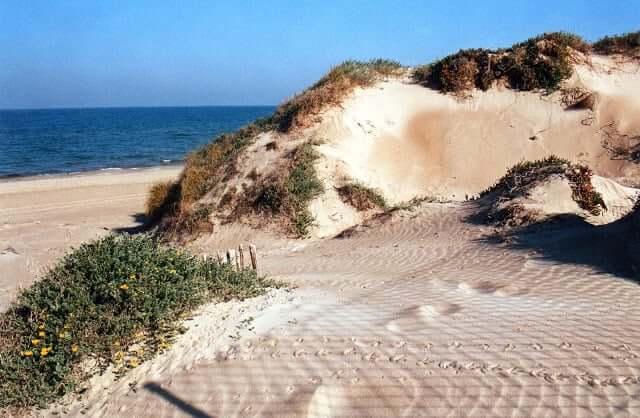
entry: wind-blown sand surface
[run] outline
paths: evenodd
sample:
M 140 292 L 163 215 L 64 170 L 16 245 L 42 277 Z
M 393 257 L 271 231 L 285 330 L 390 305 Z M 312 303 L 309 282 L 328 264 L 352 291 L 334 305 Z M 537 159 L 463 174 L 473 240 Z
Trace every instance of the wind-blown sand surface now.
M 259 231 L 217 219 L 213 234 L 190 244 L 194 251 L 210 254 L 248 242 L 258 244 L 261 273 L 296 286 L 291 290 L 275 290 L 252 300 L 204 306 L 186 325 L 190 328 L 169 350 L 115 381 L 109 373 L 94 378 L 80 400 L 70 400 L 45 412 L 103 417 L 246 416 L 516 416 L 640 416 L 640 330 L 638 326 L 640 287 L 630 277 L 627 247 L 631 232 L 620 218 L 632 208 L 638 190 L 615 184 L 611 178 L 638 185 L 638 165 L 628 159 L 613 159 L 603 146 L 603 129 L 615 127 L 617 136 L 630 137 L 637 131 L 638 65 L 596 57 L 587 65 L 577 66 L 569 85 L 588 87 L 599 99 L 595 109 L 568 110 L 561 106 L 559 93 L 549 96 L 496 88 L 461 101 L 400 79 L 357 90 L 339 107 L 327 110 L 319 123 L 298 136 L 261 133 L 237 160 L 237 174 L 201 199 L 214 209 L 228 190 L 247 190 L 253 169 L 266 176 L 291 149 L 309 139 L 321 154 L 315 166 L 326 190 L 309 205 L 317 223 L 309 239 L 286 240 L 267 227 Z M 30 180 L 0 183 L 0 231 L 2 286 L 11 296 L 17 286 L 31 283 L 39 270 L 73 245 L 111 230 L 134 230 L 150 182 L 178 174 L 168 171 Z M 553 154 L 593 167 L 593 185 L 612 209 L 589 217 L 573 200 L 572 186 L 561 176 L 537 185 L 519 202 L 557 219 L 516 232 L 497 234 L 495 229 L 476 220 L 486 200 L 464 201 L 492 184 L 514 163 Z M 363 216 L 340 199 L 334 188 L 346 178 L 379 190 L 391 204 L 426 195 L 452 199 L 455 203 L 424 203 L 413 209 Z
M 146 194 L 151 184 L 157 181 L 175 178 L 181 169 L 178 165 L 143 169 L 118 170 L 72 175 L 59 175 L 0 180 L 0 311 L 5 309 L 7 304 L 18 288 L 28 286 L 56 259 L 72 247 L 107 233 L 113 229 L 133 229 L 140 224 L 140 216 L 143 211 Z
M 600 228 L 582 223 L 550 225 L 506 241 L 494 238 L 493 229 L 465 221 L 477 210 L 474 202 L 450 204 L 426 204 L 413 211 L 404 211 L 357 229 L 347 237 L 324 240 L 283 240 L 236 225 L 224 226 L 216 237 L 195 242 L 195 248 L 209 253 L 251 240 L 259 245 L 262 272 L 299 286 L 291 291 L 279 290 L 253 300 L 206 306 L 188 323 L 189 329 L 168 352 L 134 370 L 116 383 L 109 374 L 96 377 L 82 400 L 48 410 L 88 416 L 350 416 L 631 416 L 640 414 L 640 329 L 637 324 L 640 287 L 627 279 L 621 251 L 609 237 L 613 223 Z M 2 210 L 11 216 L 1 231 L 3 245 L 9 243 L 21 254 L 43 237 L 47 241 L 38 247 L 43 261 L 65 251 L 71 243 L 104 233 L 101 227 L 132 226 L 130 216 L 141 210 L 146 175 L 141 173 L 125 177 L 93 177 L 56 179 L 55 186 L 44 184 L 50 179 L 3 183 Z M 49 210 L 19 209 L 56 198 Z M 2 266 L 4 281 L 10 264 L 4 259 Z M 19 272 L 24 284 L 33 279 Z M 101 200 L 111 192 L 112 202 Z M 72 230 L 72 241 L 63 231 Z

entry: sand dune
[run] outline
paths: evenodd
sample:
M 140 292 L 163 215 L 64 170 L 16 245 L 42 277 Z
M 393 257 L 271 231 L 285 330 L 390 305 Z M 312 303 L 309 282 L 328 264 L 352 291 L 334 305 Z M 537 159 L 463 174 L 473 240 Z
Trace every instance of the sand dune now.
M 116 383 L 97 386 L 87 398 L 70 406 L 70 414 L 94 416 L 461 416 L 632 416 L 640 413 L 635 395 L 640 387 L 640 332 L 635 324 L 640 287 L 626 279 L 626 263 L 621 254 L 599 238 L 599 230 L 587 225 L 552 226 L 502 242 L 492 238 L 493 229 L 463 221 L 476 209 L 474 202 L 453 204 L 426 204 L 414 212 L 401 212 L 384 224 L 357 232 L 349 238 L 316 241 L 293 247 L 291 242 L 263 237 L 261 262 L 265 272 L 300 286 L 287 296 L 273 294 L 254 303 L 247 300 L 224 324 L 207 312 L 231 309 L 208 307 L 173 350 Z M 215 239 L 197 243 L 204 252 L 233 245 L 238 238 L 239 227 L 231 226 Z M 561 246 L 564 259 L 557 259 L 553 248 Z M 587 241 L 588 246 L 566 244 Z

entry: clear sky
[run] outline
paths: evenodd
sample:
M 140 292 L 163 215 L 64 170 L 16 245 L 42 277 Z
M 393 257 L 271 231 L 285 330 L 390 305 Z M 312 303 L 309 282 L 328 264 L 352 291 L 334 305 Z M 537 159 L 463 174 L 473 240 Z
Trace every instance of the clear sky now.
M 359 0 L 329 1 L 280 0 L 178 1 L 145 0 L 103 1 L 0 0 L 0 108 L 40 108 L 47 107 L 277 104 L 319 78 L 329 67 L 346 59 L 393 58 L 407 65 L 426 63 L 462 48 L 477 47 L 502 47 L 546 31 L 564 30 L 576 33 L 591 41 L 604 35 L 640 30 L 640 0 L 430 1 L 397 0 L 393 1 Z

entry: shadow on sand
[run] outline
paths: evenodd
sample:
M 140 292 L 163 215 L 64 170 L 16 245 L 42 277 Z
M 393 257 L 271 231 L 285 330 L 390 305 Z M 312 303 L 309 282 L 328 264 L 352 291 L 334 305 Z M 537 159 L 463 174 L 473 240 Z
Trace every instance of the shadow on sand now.
M 161 397 L 179 409 L 184 413 L 193 417 L 198 418 L 212 418 L 212 416 L 197 408 L 177 397 L 170 392 L 164 389 L 159 385 L 155 383 L 147 383 L 143 386 L 151 392 Z
M 619 220 L 606 225 L 596 226 L 589 223 L 579 216 L 571 214 L 553 216 L 541 223 L 504 231 L 500 231 L 481 239 L 482 242 L 497 245 L 505 245 L 511 249 L 523 251 L 534 251 L 543 259 L 560 263 L 590 266 L 600 272 L 614 275 L 640 282 L 640 278 L 634 268 L 634 259 L 636 235 L 631 214 Z M 467 222 L 476 224 L 485 223 L 479 206 L 479 211 L 467 218 Z
M 128 227 L 113 228 L 112 231 L 119 234 L 127 234 L 131 235 L 140 233 L 148 231 L 151 227 L 151 223 L 149 221 L 147 217 L 144 213 L 136 213 L 131 216 L 136 225 Z

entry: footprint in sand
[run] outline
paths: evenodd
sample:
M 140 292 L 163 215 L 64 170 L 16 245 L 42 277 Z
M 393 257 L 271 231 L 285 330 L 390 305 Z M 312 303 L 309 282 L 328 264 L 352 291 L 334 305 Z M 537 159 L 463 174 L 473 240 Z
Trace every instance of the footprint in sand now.
M 538 343 L 534 343 L 536 344 L 532 344 L 532 346 L 535 350 L 539 351 L 543 350 L 543 346 L 540 344 Z
M 516 346 L 510 343 L 508 344 L 504 347 L 504 351 L 511 351 L 515 350 Z
M 461 347 L 462 345 L 462 343 L 458 341 L 455 341 L 448 344 L 449 349 L 450 348 L 456 348 L 456 349 Z
M 393 332 L 401 332 L 419 329 L 423 329 L 427 323 L 443 318 L 461 311 L 461 306 L 457 304 L 445 302 L 439 302 L 432 304 L 414 306 L 401 311 L 396 316 L 397 319 L 390 321 L 385 324 L 387 329 Z

